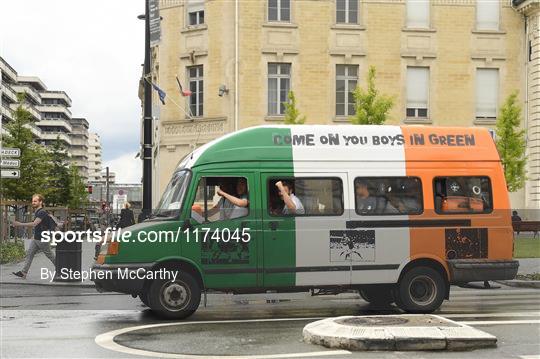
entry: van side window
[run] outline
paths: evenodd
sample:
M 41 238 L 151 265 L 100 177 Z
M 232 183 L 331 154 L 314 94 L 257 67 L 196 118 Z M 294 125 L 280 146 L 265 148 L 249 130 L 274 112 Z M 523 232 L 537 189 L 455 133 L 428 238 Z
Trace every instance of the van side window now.
M 343 187 L 341 179 L 337 178 L 276 178 L 268 181 L 268 201 L 270 214 L 276 216 L 337 216 L 342 215 L 344 211 L 343 200 Z
M 247 179 L 244 177 L 204 177 L 200 179 L 197 189 L 196 196 L 191 208 L 191 218 L 199 223 L 233 219 L 243 217 L 249 215 L 249 200 Z
M 420 179 L 416 177 L 357 177 L 354 182 L 355 190 L 355 209 L 357 214 L 362 215 L 408 215 L 421 214 L 423 210 L 422 183 Z
M 464 214 L 487 213 L 491 212 L 493 208 L 492 200 L 490 179 L 487 177 L 459 177 L 438 177 L 434 179 L 434 200 L 436 212 L 442 214 Z

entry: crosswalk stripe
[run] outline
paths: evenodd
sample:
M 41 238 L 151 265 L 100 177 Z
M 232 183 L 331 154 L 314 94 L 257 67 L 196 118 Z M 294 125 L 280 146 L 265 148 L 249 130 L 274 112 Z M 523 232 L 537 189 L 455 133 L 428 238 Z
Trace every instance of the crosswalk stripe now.
M 511 320 L 507 321 L 458 321 L 458 323 L 467 325 L 476 326 L 502 325 L 506 325 L 527 324 L 540 324 L 540 320 Z
M 504 289 L 488 289 L 490 290 L 482 289 L 467 289 L 463 288 L 457 289 L 453 287 L 450 290 L 451 294 L 461 294 L 478 293 L 479 295 L 483 295 L 488 296 L 496 293 L 499 294 L 526 294 L 524 293 L 532 294 L 536 294 L 540 296 L 540 289 L 514 289 L 510 290 Z
M 495 296 L 485 296 L 481 297 L 475 296 L 460 297 L 454 296 L 450 296 L 450 300 L 466 301 L 471 300 L 476 300 L 481 301 L 488 300 L 507 299 L 507 300 L 511 299 L 520 300 L 535 300 L 540 301 L 540 296 L 536 295 L 523 295 L 519 296 L 519 295 L 514 296 L 508 295 L 500 295 Z
M 540 316 L 540 311 L 532 311 L 530 312 L 515 312 L 493 313 L 482 313 L 452 314 L 440 314 L 441 316 L 451 318 L 472 318 L 476 317 L 480 318 L 489 317 L 535 317 Z

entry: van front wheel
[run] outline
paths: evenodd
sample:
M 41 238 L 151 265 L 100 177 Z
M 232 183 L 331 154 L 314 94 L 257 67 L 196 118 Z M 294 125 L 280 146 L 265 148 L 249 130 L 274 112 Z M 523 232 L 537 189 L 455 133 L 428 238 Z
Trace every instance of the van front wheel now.
M 359 292 L 360 296 L 366 301 L 371 304 L 378 305 L 390 305 L 394 300 L 392 292 L 390 288 L 370 288 L 368 289 L 360 289 Z
M 159 279 L 154 280 L 150 286 L 148 296 L 148 301 L 149 307 L 159 315 L 166 318 L 173 319 L 182 319 L 188 317 L 196 311 L 200 303 L 201 293 L 201 289 L 197 282 L 190 274 L 179 271 L 175 281 Z
M 431 313 L 440 307 L 445 297 L 445 288 L 446 284 L 440 273 L 429 267 L 414 267 L 403 275 L 396 288 L 395 293 L 396 304 L 403 310 L 410 313 Z

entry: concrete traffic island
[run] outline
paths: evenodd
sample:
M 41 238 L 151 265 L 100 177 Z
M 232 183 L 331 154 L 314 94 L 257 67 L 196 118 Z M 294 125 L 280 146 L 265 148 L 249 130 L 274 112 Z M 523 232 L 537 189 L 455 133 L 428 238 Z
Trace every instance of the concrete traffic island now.
M 409 315 L 368 316 L 345 316 L 334 318 L 329 318 L 311 323 L 305 326 L 303 330 L 303 339 L 308 343 L 322 345 L 329 348 L 336 348 L 357 351 L 377 350 L 382 351 L 402 351 L 443 350 L 458 351 L 492 347 L 496 347 L 497 337 L 466 325 L 461 324 L 436 315 L 423 315 L 411 314 Z

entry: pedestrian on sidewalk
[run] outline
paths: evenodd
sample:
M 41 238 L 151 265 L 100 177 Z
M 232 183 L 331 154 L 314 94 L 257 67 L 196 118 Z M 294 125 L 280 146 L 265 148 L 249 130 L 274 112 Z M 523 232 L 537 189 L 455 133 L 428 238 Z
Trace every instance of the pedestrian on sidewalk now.
M 57 225 L 55 222 L 44 208 L 44 197 L 40 194 L 34 194 L 32 197 L 32 206 L 35 211 L 35 217 L 33 222 L 24 222 L 13 221 L 12 225 L 15 227 L 30 227 L 34 228 L 34 239 L 31 243 L 26 255 L 25 262 L 23 269 L 17 272 L 13 272 L 14 275 L 25 279 L 35 255 L 41 250 L 51 261 L 55 265 L 55 257 L 51 250 L 49 242 L 42 242 L 42 233 L 46 231 L 54 231 Z
M 129 202 L 126 202 L 123 209 L 121 210 L 120 219 L 118 224 L 118 228 L 125 228 L 135 224 L 134 216 L 133 212 L 130 208 L 131 206 Z

